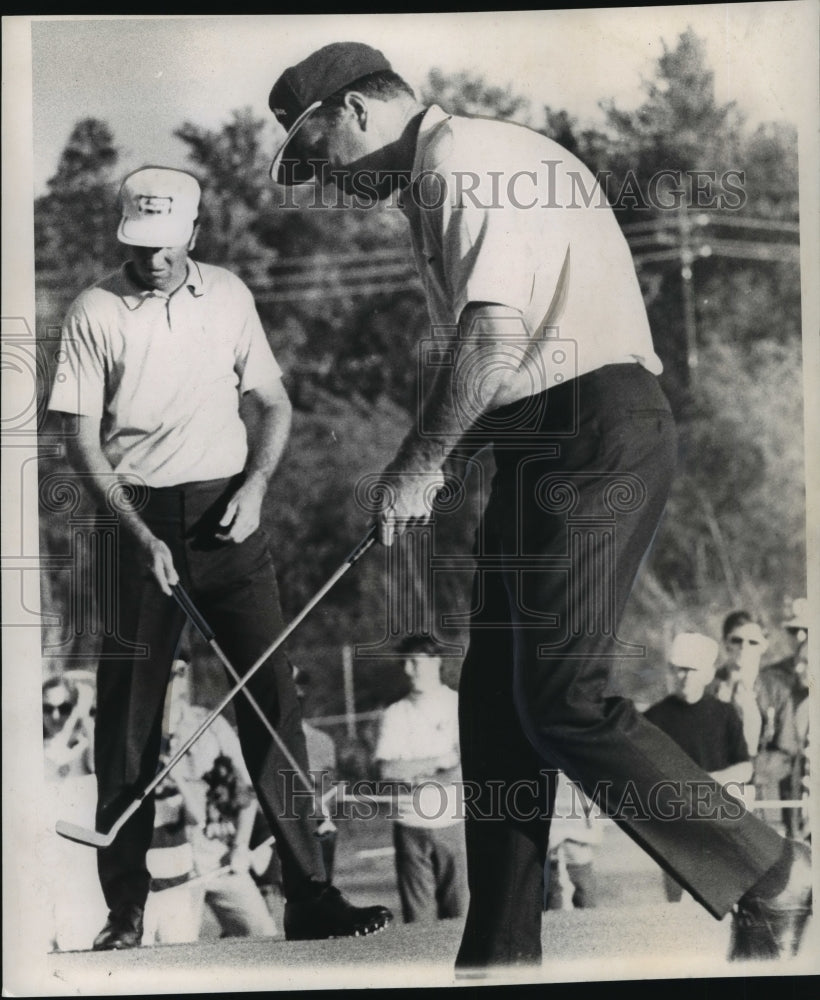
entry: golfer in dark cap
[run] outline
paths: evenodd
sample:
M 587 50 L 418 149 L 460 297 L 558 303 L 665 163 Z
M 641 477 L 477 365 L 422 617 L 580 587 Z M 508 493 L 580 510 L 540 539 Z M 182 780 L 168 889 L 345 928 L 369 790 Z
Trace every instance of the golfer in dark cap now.
M 796 951 L 811 906 L 808 849 L 781 838 L 749 813 L 625 699 L 604 697 L 616 657 L 637 652 L 616 633 L 633 582 L 659 522 L 672 481 L 676 449 L 674 421 L 656 376 L 661 372 L 629 248 L 593 174 L 561 145 L 517 124 L 451 115 L 437 106 L 423 107 L 379 51 L 354 42 L 322 48 L 280 76 L 270 94 L 271 109 L 289 133 L 271 168 L 276 183 L 332 183 L 352 194 L 366 190 L 395 199 L 406 216 L 434 330 L 420 361 L 424 397 L 413 425 L 381 478 L 384 500 L 378 519 L 383 543 L 430 518 L 429 497 L 456 459 L 469 463 L 470 450 L 492 442 L 497 471 L 478 537 L 471 641 L 460 682 L 460 737 L 464 780 L 479 791 L 469 804 L 466 827 L 471 901 L 456 966 L 464 970 L 539 961 L 542 882 L 552 791 L 544 769 L 560 768 L 716 918 L 735 911 L 732 957 L 774 957 Z M 532 802 L 496 794 L 523 783 L 532 790 Z

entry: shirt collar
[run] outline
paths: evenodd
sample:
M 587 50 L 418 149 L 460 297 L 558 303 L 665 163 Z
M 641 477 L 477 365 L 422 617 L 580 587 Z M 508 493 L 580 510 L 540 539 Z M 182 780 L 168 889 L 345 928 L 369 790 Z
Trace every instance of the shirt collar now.
M 417 138 L 415 155 L 410 180 L 410 185 L 414 184 L 422 172 L 425 154 L 434 133 L 440 125 L 453 117 L 439 106 L 434 104 L 427 109 L 422 118 Z M 412 207 L 413 198 L 405 199 L 403 191 L 399 201 L 399 207 L 406 212 Z
M 137 309 L 146 299 L 154 297 L 169 298 L 163 293 L 155 290 L 145 289 L 136 284 L 130 275 L 129 262 L 125 262 L 120 270 L 121 286 L 119 293 L 125 304 L 132 311 Z M 189 258 L 187 264 L 187 271 L 186 278 L 181 287 L 186 287 L 194 297 L 201 297 L 205 292 L 204 283 L 200 267 L 197 262 Z

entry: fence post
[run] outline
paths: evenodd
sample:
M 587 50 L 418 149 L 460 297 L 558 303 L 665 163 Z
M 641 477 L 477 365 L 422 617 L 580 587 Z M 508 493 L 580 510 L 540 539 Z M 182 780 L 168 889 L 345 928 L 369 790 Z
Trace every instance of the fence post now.
M 356 738 L 355 696 L 354 687 L 352 650 L 350 645 L 345 644 L 342 648 L 343 675 L 347 737 L 352 740 Z

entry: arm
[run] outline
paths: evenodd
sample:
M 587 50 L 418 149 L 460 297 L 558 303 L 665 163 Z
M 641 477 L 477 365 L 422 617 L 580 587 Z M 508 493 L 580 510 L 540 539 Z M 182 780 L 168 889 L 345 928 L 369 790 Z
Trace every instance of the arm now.
M 422 412 L 384 473 L 384 502 L 378 517 L 381 542 L 387 546 L 410 525 L 427 521 L 431 513 L 431 493 L 443 485 L 442 466 L 466 429 L 465 422 L 473 422 L 494 407 L 495 401 L 510 379 L 510 367 L 501 362 L 505 358 L 504 339 L 509 340 L 512 329 L 521 333 L 522 315 L 517 309 L 490 303 L 470 303 L 460 316 L 458 342 L 454 344 L 455 364 L 440 367 L 422 406 Z M 420 432 L 421 427 L 426 428 L 424 437 Z
M 385 759 L 378 761 L 380 776 L 383 780 L 389 780 L 413 783 L 418 783 L 429 780 L 452 781 L 457 775 L 453 773 L 458 769 L 459 761 L 457 751 L 450 754 L 430 757 L 422 757 L 410 759 Z
M 75 415 L 77 434 L 65 434 L 66 452 L 70 463 L 75 470 L 86 475 L 89 489 L 95 501 L 104 508 L 108 505 L 107 495 L 116 474 L 102 450 L 100 442 L 100 418 L 83 415 Z M 178 582 L 178 577 L 169 547 L 154 535 L 137 512 L 125 506 L 125 500 L 121 499 L 117 511 L 121 525 L 136 539 L 142 554 L 144 565 L 150 569 L 164 593 L 171 595 L 170 587 Z M 64 431 L 69 418 L 64 416 Z
M 726 767 L 710 772 L 711 776 L 722 785 L 744 785 L 751 781 L 754 767 L 747 745 L 748 736 L 744 725 L 735 705 L 728 705 L 725 710 L 726 714 L 725 735 L 725 759 L 728 763 Z M 754 714 L 759 715 L 755 701 Z
M 761 709 L 754 691 L 741 679 L 736 677 L 729 681 L 729 696 L 727 700 L 732 704 L 742 723 L 742 731 L 749 756 L 755 756 L 758 752 L 763 724 Z
M 206 820 L 206 783 L 200 779 L 193 779 L 189 776 L 179 774 L 175 780 L 176 785 L 183 800 L 187 816 L 191 825 L 195 826 L 200 829 L 204 827 Z
M 250 536 L 259 526 L 262 504 L 270 479 L 278 464 L 287 443 L 291 423 L 292 407 L 281 379 L 275 378 L 264 385 L 253 388 L 245 394 L 259 415 L 255 428 L 249 428 L 249 452 L 244 481 L 229 502 L 220 523 L 224 530 L 217 533 L 217 539 L 238 543 Z
M 237 874 L 248 870 L 251 864 L 250 842 L 258 807 L 257 800 L 249 794 L 247 804 L 242 807 L 237 818 L 235 839 L 230 854 L 229 862 L 232 870 Z
M 741 784 L 745 784 L 751 780 L 753 767 L 751 761 L 744 761 L 710 773 L 712 778 L 724 785 L 729 782 Z

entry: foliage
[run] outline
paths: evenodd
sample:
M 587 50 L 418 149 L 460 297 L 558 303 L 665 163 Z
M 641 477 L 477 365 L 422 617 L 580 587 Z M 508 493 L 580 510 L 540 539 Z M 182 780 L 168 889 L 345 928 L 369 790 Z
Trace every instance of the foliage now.
M 120 252 L 112 222 L 116 217 L 116 185 L 113 178 L 119 155 L 107 123 L 87 117 L 76 124 L 63 151 L 55 174 L 48 182 L 49 193 L 35 201 L 35 261 L 38 272 L 57 271 L 70 287 L 72 279 L 78 281 L 73 287 L 78 289 L 98 274 L 100 261 L 119 260 Z
M 436 67 L 429 72 L 427 83 L 419 96 L 423 104 L 438 103 L 449 112 L 456 115 L 487 116 L 528 123 L 530 112 L 529 103 L 526 98 L 513 93 L 510 86 L 503 87 L 489 83 L 479 75 L 463 71 L 453 74 L 447 74 Z

